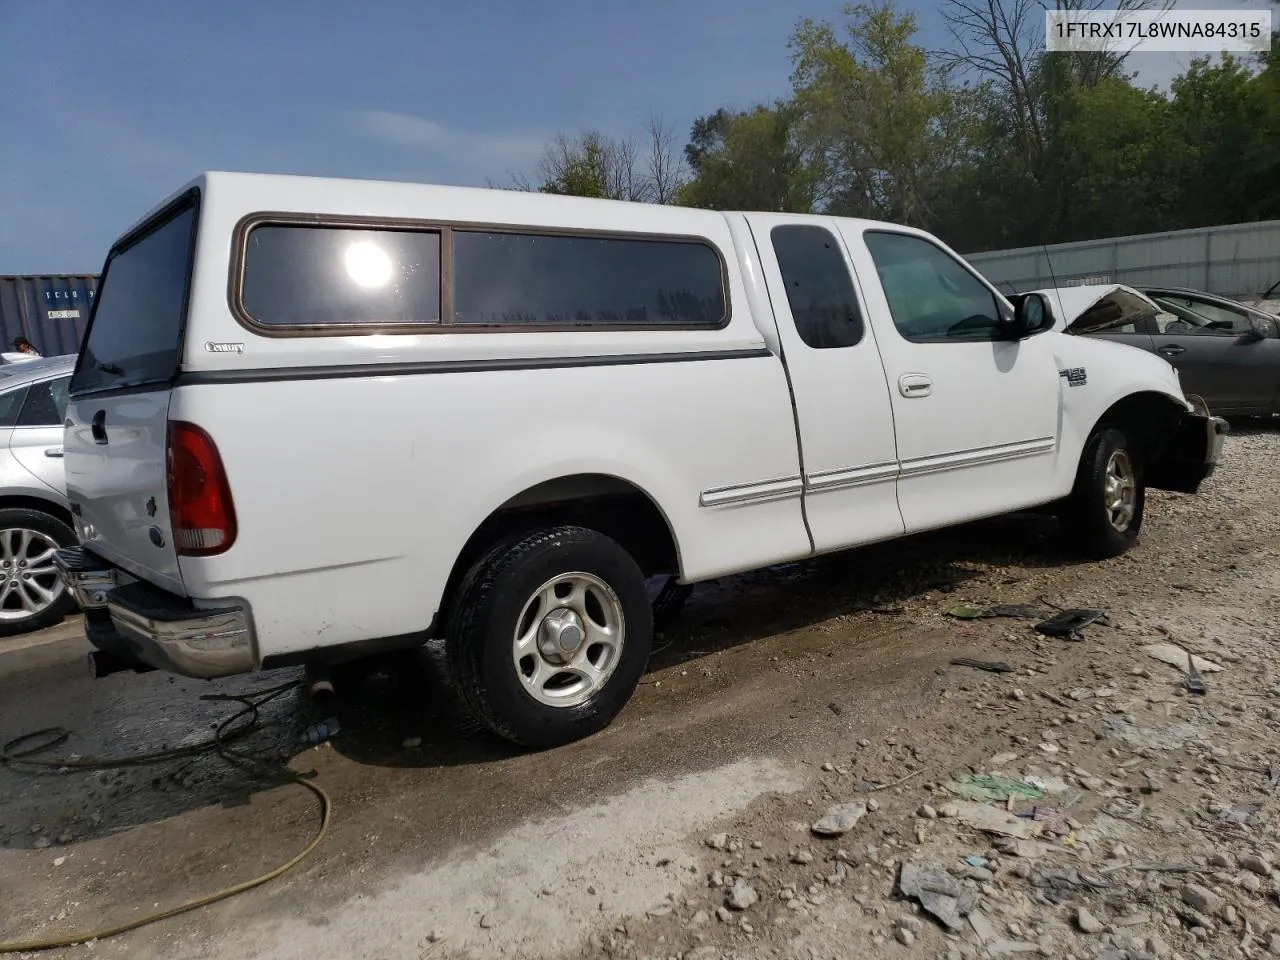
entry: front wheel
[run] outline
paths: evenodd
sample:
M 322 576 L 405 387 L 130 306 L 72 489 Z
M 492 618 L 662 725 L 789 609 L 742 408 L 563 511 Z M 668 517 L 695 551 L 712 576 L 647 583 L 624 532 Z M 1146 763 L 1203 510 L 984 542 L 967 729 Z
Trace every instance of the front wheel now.
M 1104 559 L 1121 555 L 1137 542 L 1144 515 L 1145 491 L 1141 458 L 1125 432 L 1113 427 L 1103 426 L 1096 429 L 1086 443 L 1078 470 L 1075 485 L 1060 514 L 1064 537 L 1072 548 L 1090 557 Z
M 75 603 L 58 576 L 53 560 L 56 549 L 76 544 L 75 534 L 65 523 L 49 514 L 29 508 L 0 508 L 0 637 L 14 636 L 39 630 L 56 624 L 75 608 Z
M 628 702 L 646 666 L 652 645 L 653 619 L 643 574 L 633 558 L 615 541 L 595 531 L 577 526 L 559 526 L 518 535 L 495 546 L 471 568 L 465 577 L 450 616 L 446 650 L 451 672 L 472 711 L 495 733 L 524 747 L 543 748 L 558 746 L 591 735 L 607 726 Z

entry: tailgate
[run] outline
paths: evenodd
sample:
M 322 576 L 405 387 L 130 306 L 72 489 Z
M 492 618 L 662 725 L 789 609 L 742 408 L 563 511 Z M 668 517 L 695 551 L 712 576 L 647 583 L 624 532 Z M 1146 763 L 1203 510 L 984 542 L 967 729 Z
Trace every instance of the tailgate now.
M 193 195 L 164 211 L 114 247 L 106 263 L 71 386 L 64 435 L 67 492 L 83 545 L 138 577 L 182 596 L 184 592 L 171 529 L 167 485 L 167 440 L 170 387 L 179 365 L 196 225 L 196 203 Z

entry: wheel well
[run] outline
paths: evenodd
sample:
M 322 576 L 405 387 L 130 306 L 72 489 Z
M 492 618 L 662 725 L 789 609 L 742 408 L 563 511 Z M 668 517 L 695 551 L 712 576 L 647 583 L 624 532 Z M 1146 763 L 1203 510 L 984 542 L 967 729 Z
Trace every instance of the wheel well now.
M 7 495 L 0 497 L 0 509 L 30 509 L 48 514 L 58 519 L 74 532 L 75 525 L 70 511 L 61 505 L 35 496 Z
M 583 474 L 559 478 L 538 484 L 509 499 L 489 515 L 467 541 L 454 564 L 441 603 L 437 632 L 444 630 L 444 619 L 463 577 L 479 557 L 499 540 L 524 530 L 564 524 L 572 524 L 590 528 L 614 539 L 630 553 L 647 577 L 662 574 L 676 574 L 681 569 L 678 546 L 667 518 L 648 495 L 630 482 L 603 474 Z
M 1144 463 L 1150 463 L 1159 456 L 1165 445 L 1177 432 L 1180 416 L 1185 410 L 1168 396 L 1154 392 L 1143 392 L 1126 396 L 1111 406 L 1099 419 L 1098 427 L 1113 426 L 1120 429 L 1135 443 L 1138 452 Z

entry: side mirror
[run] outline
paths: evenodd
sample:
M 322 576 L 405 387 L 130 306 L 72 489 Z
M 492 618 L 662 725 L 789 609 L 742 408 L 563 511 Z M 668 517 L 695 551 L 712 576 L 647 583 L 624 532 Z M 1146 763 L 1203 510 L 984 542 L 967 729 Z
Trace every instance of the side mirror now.
M 1010 332 L 1011 339 L 1023 339 L 1051 328 L 1053 323 L 1053 316 L 1047 301 L 1042 294 L 1029 293 L 1017 297 L 1014 301 L 1015 310 Z
M 1247 342 L 1255 342 L 1267 339 L 1277 338 L 1277 321 L 1250 314 L 1250 331 L 1244 335 Z

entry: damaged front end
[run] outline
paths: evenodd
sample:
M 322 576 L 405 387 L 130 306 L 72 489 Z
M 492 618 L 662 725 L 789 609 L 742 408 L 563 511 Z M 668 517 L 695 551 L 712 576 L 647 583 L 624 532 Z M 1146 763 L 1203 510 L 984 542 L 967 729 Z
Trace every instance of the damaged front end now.
M 1189 409 L 1180 415 L 1175 428 L 1158 453 L 1146 466 L 1146 485 L 1152 488 L 1188 494 L 1197 493 L 1202 482 L 1212 474 L 1219 462 L 1229 426 L 1225 420 L 1211 414 L 1203 398 L 1193 395 L 1187 395 Z

